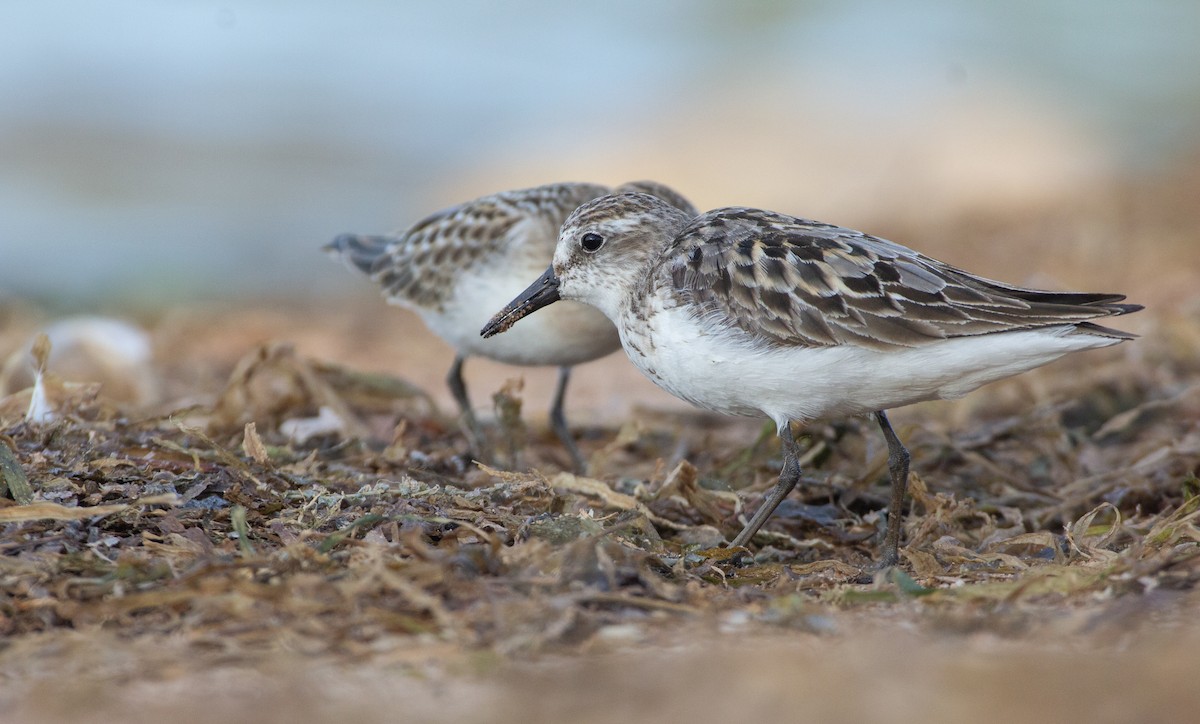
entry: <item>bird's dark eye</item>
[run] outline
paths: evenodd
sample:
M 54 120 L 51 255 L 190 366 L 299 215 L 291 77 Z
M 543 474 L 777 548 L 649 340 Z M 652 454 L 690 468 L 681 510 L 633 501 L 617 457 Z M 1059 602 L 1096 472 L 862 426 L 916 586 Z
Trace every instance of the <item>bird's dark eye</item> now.
M 590 232 L 585 234 L 581 238 L 581 246 L 584 251 L 589 253 L 593 253 L 599 250 L 604 245 L 604 239 L 601 235 Z

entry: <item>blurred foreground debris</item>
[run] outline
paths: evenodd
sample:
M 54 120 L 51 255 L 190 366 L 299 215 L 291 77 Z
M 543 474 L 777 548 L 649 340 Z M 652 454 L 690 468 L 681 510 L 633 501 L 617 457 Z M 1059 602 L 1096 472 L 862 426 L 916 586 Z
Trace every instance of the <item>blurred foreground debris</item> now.
M 160 394 L 159 372 L 154 366 L 153 347 L 150 336 L 145 330 L 126 320 L 94 316 L 79 316 L 62 319 L 46 326 L 34 334 L 29 342 L 13 351 L 0 365 L 0 395 L 9 394 L 28 387 L 39 388 L 34 383 L 49 372 L 60 379 L 93 383 L 104 388 L 106 397 L 115 402 L 139 406 L 150 405 L 158 401 Z

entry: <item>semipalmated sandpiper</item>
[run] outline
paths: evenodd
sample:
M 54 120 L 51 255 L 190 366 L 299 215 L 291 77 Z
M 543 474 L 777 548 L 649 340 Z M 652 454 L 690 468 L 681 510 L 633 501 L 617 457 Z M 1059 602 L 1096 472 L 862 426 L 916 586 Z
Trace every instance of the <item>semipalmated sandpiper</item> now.
M 646 194 L 628 193 L 604 196 L 580 206 L 564 223 L 551 267 L 482 329 L 483 337 L 495 336 L 534 311 L 561 299 L 591 304 L 615 323 L 628 358 L 657 385 L 690 403 L 727 414 L 770 417 L 782 438 L 784 461 L 778 482 L 730 545 L 746 545 L 799 480 L 798 450 L 789 424 L 852 415 L 873 414 L 887 439 L 892 490 L 880 565 L 897 564 L 910 455 L 890 426 L 885 410 L 921 401 L 958 397 L 982 385 L 1041 366 L 1071 352 L 1113 345 L 1135 337 L 1090 321 L 1140 310 L 1117 294 L 1055 292 L 1021 288 L 979 277 L 897 244 L 849 229 L 754 208 L 720 208 L 693 218 Z
M 341 234 L 324 248 L 380 285 L 388 301 L 416 312 L 431 330 L 457 350 L 447 380 L 471 436 L 475 454 L 482 454 L 483 436 L 469 400 L 461 372 L 465 358 L 476 355 L 515 365 L 559 366 L 560 372 L 550 418 L 554 430 L 568 450 L 577 468 L 583 469 L 584 460 L 568 430 L 562 406 L 571 366 L 605 356 L 620 347 L 619 335 L 607 318 L 593 307 L 575 302 L 559 305 L 509 336 L 485 340 L 476 333 L 491 313 L 520 292 L 530 278 L 541 272 L 552 259 L 562 223 L 579 205 L 613 191 L 599 184 L 559 183 L 493 194 L 432 214 L 402 232 L 383 235 Z M 668 187 L 648 180 L 618 186 L 617 192 L 647 192 L 690 219 L 698 213 L 685 198 Z

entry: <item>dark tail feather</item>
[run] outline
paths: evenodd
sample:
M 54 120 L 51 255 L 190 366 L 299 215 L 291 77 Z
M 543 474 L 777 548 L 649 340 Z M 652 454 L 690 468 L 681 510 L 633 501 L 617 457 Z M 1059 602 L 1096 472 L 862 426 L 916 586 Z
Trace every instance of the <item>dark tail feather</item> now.
M 1125 299 L 1125 295 L 1104 293 L 1058 292 L 1014 287 L 989 281 L 989 285 L 1015 297 L 1031 303 L 1070 306 L 1083 306 L 1107 309 L 1114 309 L 1113 314 L 1126 312 L 1115 312 L 1115 309 L 1123 307 L 1142 307 L 1135 305 L 1121 305 L 1117 303 Z
M 1143 305 L 1137 304 L 1125 304 L 1117 303 L 1126 298 L 1124 295 L 1094 295 L 1106 297 L 1085 305 L 1102 309 L 1107 312 L 1109 316 L 1118 316 L 1133 313 L 1144 309 Z M 1138 335 L 1123 331 L 1114 329 L 1090 322 L 1084 322 L 1076 324 L 1076 332 L 1101 336 L 1122 340 L 1129 340 L 1136 339 Z
M 1078 334 L 1083 334 L 1106 337 L 1122 340 L 1130 340 L 1138 338 L 1138 335 L 1089 322 L 1075 323 L 1075 329 L 1073 333 Z
M 1144 309 L 1144 306 L 1139 304 L 1105 304 L 1103 307 L 1112 311 L 1113 316 L 1117 316 L 1136 312 Z
M 1053 313 L 1057 307 L 1059 311 L 1067 312 L 1071 307 L 1078 311 L 1085 311 L 1079 308 L 1086 308 L 1095 312 L 1088 316 L 1117 316 L 1140 311 L 1145 307 L 1138 304 L 1121 304 L 1126 297 L 1122 294 L 1101 293 L 1059 292 L 1031 289 L 1013 286 L 991 280 L 982 280 L 987 286 L 1034 305 L 1047 305 L 1044 311 Z
M 346 233 L 339 236 L 321 248 L 326 252 L 341 260 L 348 265 L 366 274 L 370 274 L 375 261 L 385 253 L 388 246 L 394 238 L 383 235 L 363 235 Z

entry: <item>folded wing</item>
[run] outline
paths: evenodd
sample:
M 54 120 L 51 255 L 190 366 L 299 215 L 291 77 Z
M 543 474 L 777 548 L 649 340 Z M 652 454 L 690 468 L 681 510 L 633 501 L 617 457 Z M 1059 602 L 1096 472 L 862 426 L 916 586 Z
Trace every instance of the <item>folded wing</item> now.
M 694 220 L 675 240 L 660 263 L 661 283 L 670 284 L 686 304 L 694 305 L 697 314 L 714 316 L 770 343 L 816 347 L 849 344 L 877 348 L 924 345 L 940 339 L 1076 323 L 1080 331 L 1119 337 L 1133 336 L 1093 324 L 1089 320 L 1136 311 L 1141 306 L 1118 303 L 1125 297 L 1115 294 L 1051 292 L 1013 286 L 979 277 L 894 243 L 845 228 L 760 210 L 736 207 L 712 210 Z

